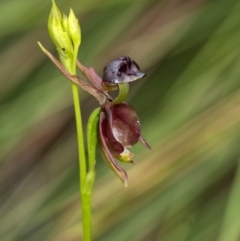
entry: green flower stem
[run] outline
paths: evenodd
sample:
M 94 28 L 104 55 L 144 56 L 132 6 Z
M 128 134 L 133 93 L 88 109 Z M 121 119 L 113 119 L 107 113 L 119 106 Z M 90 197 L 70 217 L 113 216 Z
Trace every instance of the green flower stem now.
M 91 195 L 83 193 L 82 196 L 82 206 L 83 220 L 82 218 L 83 226 L 83 241 L 90 241 L 92 240 L 92 236 L 91 219 Z
M 82 123 L 80 104 L 79 98 L 78 87 L 77 85 L 72 83 L 72 88 L 73 100 L 75 112 L 76 123 L 77 133 L 78 144 L 79 166 L 79 178 L 80 184 L 79 182 L 80 191 L 82 214 L 82 224 L 83 240 L 86 241 L 91 241 L 91 203 L 91 196 L 85 194 L 84 189 L 85 191 L 86 174 L 87 170 L 86 163 L 85 151 L 83 134 Z
M 92 240 L 91 235 L 92 237 L 91 224 L 91 192 L 86 192 L 86 188 L 85 187 L 86 185 L 87 169 L 85 151 L 83 134 L 82 123 L 81 112 L 79 98 L 78 87 L 77 85 L 72 83 L 72 87 L 73 99 L 75 114 L 77 130 L 78 147 L 79 161 L 79 178 L 80 184 L 79 182 L 81 200 L 82 216 L 82 225 L 83 237 L 83 241 L 90 241 Z
M 74 108 L 75 112 L 76 124 L 77 134 L 78 144 L 79 166 L 79 189 L 81 201 L 82 217 L 82 225 L 83 241 L 91 241 L 92 239 L 91 222 L 91 191 L 90 194 L 86 192 L 86 188 L 87 168 L 84 141 L 82 123 L 81 110 L 79 94 L 78 87 L 76 84 L 72 83 L 72 89 Z M 71 72 L 72 74 L 76 74 L 76 62 L 74 61 Z M 72 59 L 76 59 L 77 53 L 78 48 L 74 48 L 74 58 Z

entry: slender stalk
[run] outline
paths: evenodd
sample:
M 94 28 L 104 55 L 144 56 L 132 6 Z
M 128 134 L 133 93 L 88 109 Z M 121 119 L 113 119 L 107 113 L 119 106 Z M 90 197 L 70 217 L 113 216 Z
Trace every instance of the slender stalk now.
M 86 175 L 87 169 L 86 164 L 86 160 L 84 142 L 83 133 L 82 122 L 80 105 L 78 87 L 76 84 L 72 83 L 72 87 L 73 99 L 75 114 L 76 122 L 77 134 L 78 144 L 79 166 L 79 188 L 81 200 L 82 216 L 82 224 L 83 240 L 86 241 L 91 241 L 91 196 L 85 194 L 84 190 L 85 190 Z
M 79 164 L 80 182 L 80 187 L 84 187 L 85 183 L 86 175 L 86 162 L 85 151 L 83 134 L 82 123 L 81 113 L 80 104 L 79 98 L 78 87 L 77 85 L 72 83 L 72 89 L 73 99 L 75 114 L 76 124 L 77 132 L 78 146 Z
M 92 239 L 91 219 L 91 195 L 86 194 L 82 194 L 82 207 L 83 219 L 82 218 L 83 225 L 83 241 L 91 241 Z
M 79 189 L 81 201 L 82 217 L 82 227 L 83 241 L 90 241 L 92 240 L 91 236 L 91 195 L 86 194 L 85 189 L 86 184 L 87 168 L 87 162 L 85 154 L 84 138 L 83 131 L 82 123 L 81 110 L 79 94 L 78 87 L 76 84 L 72 83 L 72 90 L 74 107 L 75 113 L 76 124 L 77 134 L 78 145 L 79 167 Z M 76 74 L 76 61 L 73 61 L 72 69 L 71 70 L 71 74 Z M 73 59 L 77 60 L 77 57 L 78 47 L 74 47 L 74 54 Z

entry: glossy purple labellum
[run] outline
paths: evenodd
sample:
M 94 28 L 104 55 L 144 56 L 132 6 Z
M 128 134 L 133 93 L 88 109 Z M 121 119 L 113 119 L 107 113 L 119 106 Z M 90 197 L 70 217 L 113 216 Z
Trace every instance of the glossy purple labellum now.
M 109 105 L 107 104 L 103 106 L 100 116 L 99 126 L 100 148 L 105 161 L 110 167 L 126 185 L 127 181 L 127 177 L 126 173 L 118 164 L 115 159 L 116 158 L 124 162 L 133 162 L 132 158 L 133 154 L 126 149 L 131 147 L 139 141 L 141 141 L 146 147 L 150 149 L 150 146 L 146 142 L 141 136 L 141 128 L 139 119 L 135 110 L 130 106 L 125 103 L 119 103 L 121 104 Z
M 121 154 L 124 149 L 132 146 L 137 143 L 140 137 L 141 133 L 140 121 L 135 110 L 130 106 L 124 103 L 120 103 L 122 104 L 117 104 L 112 106 L 108 106 L 104 109 L 105 117 L 102 124 L 104 132 L 104 136 L 107 141 L 109 147 L 116 153 Z
M 106 65 L 106 66 L 103 71 L 103 82 L 111 84 L 115 84 L 126 83 L 134 81 L 140 78 L 143 78 L 146 74 L 140 71 L 138 64 L 129 57 L 127 56 L 121 56 L 115 60 Z

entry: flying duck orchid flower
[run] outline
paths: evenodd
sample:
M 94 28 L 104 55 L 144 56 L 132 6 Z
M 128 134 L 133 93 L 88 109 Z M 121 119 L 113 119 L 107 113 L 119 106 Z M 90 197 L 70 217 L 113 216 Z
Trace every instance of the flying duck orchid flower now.
M 127 186 L 127 173 L 120 167 L 116 161 L 116 159 L 125 162 L 129 163 L 133 163 L 133 155 L 128 149 L 140 141 L 144 144 L 144 146 L 150 149 L 150 146 L 146 142 L 141 136 L 141 128 L 139 119 L 136 112 L 132 107 L 125 103 L 118 103 L 120 104 L 111 105 L 107 104 L 103 106 L 100 113 L 99 128 L 99 144 L 101 153 L 105 161 L 108 165 L 115 173 L 118 176 L 125 186 Z

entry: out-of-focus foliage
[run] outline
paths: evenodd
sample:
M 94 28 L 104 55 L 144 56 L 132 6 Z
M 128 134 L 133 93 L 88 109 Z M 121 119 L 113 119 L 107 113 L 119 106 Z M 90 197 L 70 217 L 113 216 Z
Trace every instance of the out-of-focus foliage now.
M 132 83 L 128 102 L 137 110 L 142 126 L 143 134 L 152 147 L 152 151 L 145 150 L 139 143 L 134 149 L 136 165 L 124 165 L 129 175 L 129 186 L 127 190 L 107 167 L 100 156 L 97 157 L 97 177 L 93 198 L 93 221 L 94 241 L 214 241 L 240 241 L 240 235 L 240 94 L 240 2 L 236 0 L 161 0 L 138 1 L 130 0 L 101 1 L 95 0 L 60 0 L 56 2 L 60 9 L 67 14 L 71 6 L 80 20 L 82 36 L 79 58 L 85 65 L 94 67 L 101 76 L 105 64 L 121 55 L 128 55 L 136 61 L 147 75 L 145 79 Z M 51 1 L 2 0 L 0 4 L 0 137 L 0 241 L 80 241 L 80 222 L 81 218 L 78 189 L 78 171 L 76 137 L 70 84 L 39 49 L 36 42 L 40 41 L 50 51 L 56 54 L 47 32 L 47 21 L 51 6 Z M 81 92 L 84 124 L 91 112 L 97 106 L 97 102 L 85 93 Z

